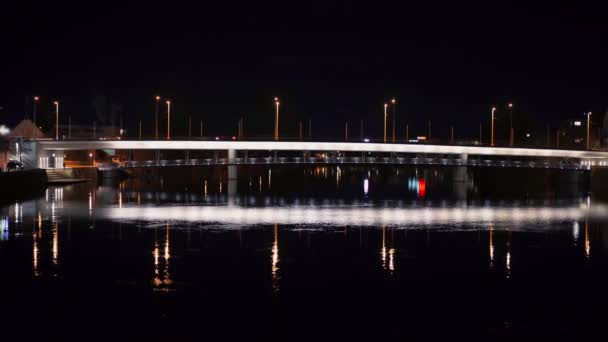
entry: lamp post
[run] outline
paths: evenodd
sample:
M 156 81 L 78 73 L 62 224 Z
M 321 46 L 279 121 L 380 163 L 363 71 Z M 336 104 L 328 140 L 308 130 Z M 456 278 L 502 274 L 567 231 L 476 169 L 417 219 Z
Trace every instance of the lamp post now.
M 510 123 L 509 140 L 509 144 L 512 148 L 514 144 L 514 138 L 513 119 L 513 103 L 509 103 L 508 105 L 510 118 Z
M 170 140 L 170 109 L 171 101 L 169 100 L 166 101 L 167 107 L 167 140 Z
M 58 101 L 54 101 L 54 104 L 56 108 L 56 123 L 55 127 L 56 133 L 56 140 L 59 140 L 59 125 L 58 127 L 59 119 L 59 103 Z
M 348 122 L 346 122 L 345 125 L 345 141 L 348 142 Z
M 393 112 L 392 131 L 392 142 L 395 143 L 395 134 L 396 116 L 396 99 L 392 97 L 391 102 L 393 108 Z
M 38 96 L 34 96 L 33 99 L 33 116 L 34 126 L 38 127 L 37 126 L 37 102 L 39 101 L 39 97 Z
M 492 147 L 495 146 L 494 139 L 494 120 L 496 108 L 494 107 L 492 107 L 491 114 L 491 145 Z
M 591 149 L 590 148 L 590 118 L 592 114 L 592 112 L 588 112 L 587 115 L 587 129 L 586 146 L 587 150 Z
M 388 104 L 386 103 L 384 103 L 384 129 L 383 142 L 386 143 L 387 141 L 387 108 Z
M 274 140 L 277 141 L 278 141 L 279 137 L 279 107 L 280 103 L 278 97 L 274 97 L 275 105 L 275 116 L 274 135 Z
M 160 96 L 156 96 L 155 99 L 156 100 L 155 107 L 155 139 L 158 140 L 158 116 L 159 106 Z
M 450 126 L 450 140 L 451 144 L 454 144 L 454 127 L 452 126 Z

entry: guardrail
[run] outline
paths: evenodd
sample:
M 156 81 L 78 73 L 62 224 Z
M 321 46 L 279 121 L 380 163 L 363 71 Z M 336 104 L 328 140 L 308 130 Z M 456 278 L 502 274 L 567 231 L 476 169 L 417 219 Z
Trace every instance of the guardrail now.
M 217 158 L 164 160 L 130 161 L 124 162 L 99 164 L 99 169 L 137 168 L 150 167 L 195 166 L 238 165 L 316 165 L 320 164 L 337 165 L 371 164 L 378 165 L 426 165 L 449 166 L 494 167 L 539 168 L 577 170 L 587 170 L 591 167 L 579 161 L 540 160 L 536 161 L 502 160 L 470 159 L 419 157 L 407 158 L 403 157 L 308 157 L 251 157 L 247 158 Z

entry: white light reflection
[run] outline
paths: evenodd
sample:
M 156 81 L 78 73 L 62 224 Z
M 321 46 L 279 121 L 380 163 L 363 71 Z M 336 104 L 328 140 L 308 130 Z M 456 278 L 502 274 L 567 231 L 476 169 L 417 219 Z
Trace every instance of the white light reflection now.
M 100 218 L 119 220 L 163 221 L 166 220 L 216 222 L 235 224 L 325 224 L 359 226 L 372 225 L 386 225 L 441 224 L 488 222 L 496 223 L 507 222 L 514 224 L 530 222 L 546 223 L 548 221 L 566 221 L 582 219 L 588 216 L 592 218 L 608 218 L 608 207 L 596 205 L 588 209 L 584 206 L 560 207 L 551 208 L 539 207 L 514 208 L 504 207 L 499 208 L 483 207 L 455 207 L 451 208 L 433 207 L 417 208 L 413 207 L 403 208 L 388 207 L 384 208 L 355 206 L 335 207 L 310 205 L 277 207 L 201 206 L 176 206 L 162 207 L 118 207 L 97 209 Z
M 9 236 L 9 218 L 7 217 L 2 217 L 4 218 L 0 218 L 0 240 L 8 240 Z
M 589 234 L 589 227 L 587 219 L 585 222 L 585 257 L 589 259 L 591 255 L 591 246 Z
M 58 263 L 59 250 L 58 223 L 55 223 L 53 231 L 52 253 L 52 261 L 54 265 L 57 265 Z
M 382 268 L 386 270 L 387 251 L 386 246 L 386 226 L 384 225 L 382 225 L 382 244 L 380 252 Z
M 489 252 L 490 264 L 490 268 L 493 268 L 494 266 L 494 248 L 493 236 L 494 232 L 492 223 L 491 225 L 490 223 L 489 234 Z
M 574 221 L 572 229 L 572 235 L 574 242 L 575 246 L 578 242 L 580 233 L 579 234 L 579 230 L 580 230 L 578 221 Z
M 271 274 L 273 291 L 277 292 L 279 289 L 278 285 L 279 277 L 279 257 L 278 234 L 278 224 L 274 224 L 273 237 L 274 235 L 273 243 L 271 251 Z
M 369 181 L 366 177 L 366 179 L 364 179 L 363 183 L 363 187 L 364 195 L 368 195 L 369 189 Z
M 165 242 L 163 250 L 163 267 L 161 271 L 160 258 L 160 251 L 158 242 L 155 240 L 153 252 L 154 262 L 154 277 L 152 283 L 156 290 L 163 292 L 170 292 L 170 285 L 173 283 L 170 277 L 169 267 L 170 251 L 170 234 L 169 236 L 170 226 L 168 222 L 166 225 L 165 238 Z

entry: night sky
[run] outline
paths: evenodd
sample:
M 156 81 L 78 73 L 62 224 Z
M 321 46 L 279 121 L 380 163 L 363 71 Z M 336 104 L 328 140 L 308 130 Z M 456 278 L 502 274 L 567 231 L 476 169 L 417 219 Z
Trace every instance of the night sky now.
M 579 2 L 556 1 L 517 5 L 500 2 L 382 2 L 325 1 L 275 2 L 200 1 L 196 6 L 176 2 L 125 4 L 106 2 L 75 6 L 51 2 L 39 4 L 11 2 L 0 10 L 0 107 L 1 122 L 13 124 L 32 110 L 31 97 L 40 95 L 39 116 L 52 116 L 52 100 L 61 100 L 62 117 L 71 116 L 74 123 L 90 124 L 95 118 L 94 97 L 102 95 L 120 108 L 132 135 L 139 120 L 144 120 L 144 132 L 153 131 L 154 95 L 171 98 L 175 130 L 185 132 L 187 115 L 192 115 L 194 123 L 204 120 L 210 134 L 235 135 L 238 117 L 244 113 L 247 133 L 271 135 L 273 127 L 273 96 L 281 97 L 281 134 L 296 135 L 298 121 L 312 119 L 314 136 L 342 137 L 345 120 L 351 122 L 353 134 L 359 135 L 359 119 L 365 119 L 366 135 L 381 136 L 382 104 L 393 96 L 398 97 L 398 135 L 407 121 L 412 133 L 423 133 L 429 119 L 433 121 L 434 134 L 447 135 L 448 126 L 454 124 L 459 135 L 475 135 L 481 119 L 487 122 L 491 105 L 503 106 L 513 100 L 519 115 L 532 118 L 537 127 L 556 126 L 561 119 L 575 117 L 592 110 L 598 123 L 608 106 L 608 59 L 604 8 Z M 504 122 L 504 112 L 497 120 Z

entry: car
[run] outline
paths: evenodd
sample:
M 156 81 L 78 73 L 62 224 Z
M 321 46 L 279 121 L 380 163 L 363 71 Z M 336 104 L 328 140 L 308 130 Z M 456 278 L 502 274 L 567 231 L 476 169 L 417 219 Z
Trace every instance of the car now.
M 18 161 L 14 160 L 10 160 L 6 165 L 6 170 L 9 172 L 16 171 L 20 171 L 24 169 L 24 167 L 22 163 Z

